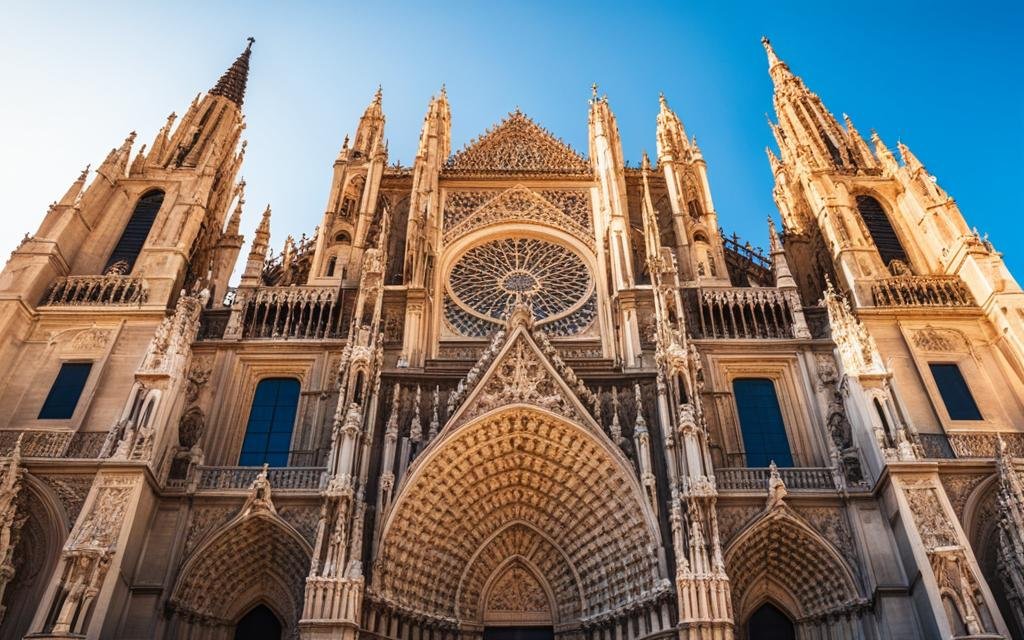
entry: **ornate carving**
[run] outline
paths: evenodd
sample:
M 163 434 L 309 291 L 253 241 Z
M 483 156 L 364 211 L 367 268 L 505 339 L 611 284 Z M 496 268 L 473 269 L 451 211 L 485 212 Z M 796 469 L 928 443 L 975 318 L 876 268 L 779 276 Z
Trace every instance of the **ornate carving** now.
M 912 335 L 912 342 L 919 349 L 923 351 L 955 351 L 966 347 L 966 342 L 961 334 L 957 331 L 949 329 L 937 329 L 929 325 L 924 328 L 914 331 Z
M 5 608 L 2 604 L 7 587 L 14 575 L 15 569 L 13 554 L 19 539 L 19 533 L 27 516 L 18 517 L 20 495 L 24 470 L 21 465 L 20 439 L 7 462 L 0 461 L 0 622 L 4 618 Z
M 496 581 L 492 586 L 486 606 L 486 616 L 493 613 L 512 614 L 540 614 L 550 616 L 550 604 L 543 588 L 531 571 L 520 565 L 513 564 Z
M 445 203 L 445 223 L 444 242 L 450 243 L 476 229 L 502 222 L 534 222 L 543 224 L 565 231 L 589 247 L 594 248 L 594 237 L 589 192 L 585 190 L 548 190 L 535 192 L 520 184 L 496 195 L 494 191 L 449 191 Z
M 459 417 L 459 423 L 464 423 L 493 409 L 510 404 L 522 403 L 535 405 L 577 421 L 586 420 L 545 366 L 540 355 L 521 333 L 493 368 L 490 376 L 486 378 L 470 404 Z
M 960 522 L 964 525 L 964 509 L 969 498 L 978 484 L 987 478 L 989 474 L 942 474 L 940 478 L 945 491 Z
M 906 488 L 905 494 L 917 527 L 927 551 L 931 552 L 942 547 L 956 546 L 960 543 L 953 527 L 946 517 L 934 488 L 929 486 L 922 488 Z
M 281 518 L 293 526 L 312 547 L 315 543 L 316 533 L 320 515 L 320 508 L 313 506 L 291 506 L 279 508 L 278 512 Z
M 140 476 L 125 474 L 103 474 L 100 478 L 92 505 L 86 516 L 75 526 L 65 547 L 69 549 L 84 548 L 112 550 L 116 545 L 131 497 L 142 480 Z
M 230 520 L 235 511 L 233 507 L 217 506 L 201 506 L 193 509 L 190 515 L 189 527 L 186 535 L 185 554 L 190 554 L 198 543 L 202 541 L 206 536 Z
M 102 350 L 107 344 L 110 338 L 111 332 L 109 329 L 101 329 L 96 327 L 86 328 L 75 335 L 70 344 L 70 348 L 75 351 L 82 351 L 86 352 Z
M 93 482 L 93 475 L 69 474 L 47 475 L 40 477 L 55 493 L 63 506 L 71 526 L 75 524 Z
M 450 174 L 482 175 L 516 173 L 535 175 L 553 175 L 589 176 L 593 173 L 590 164 L 581 156 L 518 110 L 508 115 L 503 121 L 479 138 L 472 141 L 462 150 L 452 156 L 445 165 L 444 172 Z

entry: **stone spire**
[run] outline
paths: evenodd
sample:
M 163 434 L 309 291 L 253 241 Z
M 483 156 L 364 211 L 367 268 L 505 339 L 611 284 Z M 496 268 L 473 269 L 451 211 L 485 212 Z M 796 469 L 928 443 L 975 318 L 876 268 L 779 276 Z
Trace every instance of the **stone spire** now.
M 874 164 L 859 156 L 861 151 L 852 139 L 852 133 L 843 128 L 835 117 L 825 106 L 819 96 L 810 91 L 801 78 L 793 74 L 786 63 L 780 60 L 767 38 L 762 38 L 769 64 L 769 73 L 774 85 L 773 103 L 778 125 L 772 128 L 780 149 L 783 162 L 787 164 L 801 164 L 812 169 L 827 169 L 853 173 L 872 168 Z
M 222 96 L 233 102 L 240 108 L 243 103 L 248 77 L 251 48 L 256 39 L 249 37 L 247 46 L 230 67 L 225 72 L 210 91 L 211 95 Z

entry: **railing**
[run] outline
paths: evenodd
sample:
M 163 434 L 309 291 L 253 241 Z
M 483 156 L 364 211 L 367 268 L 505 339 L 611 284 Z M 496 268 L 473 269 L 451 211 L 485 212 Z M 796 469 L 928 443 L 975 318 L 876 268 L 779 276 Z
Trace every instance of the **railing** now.
M 7 430 L 0 432 L 0 456 L 6 456 L 12 452 L 19 435 L 22 439 L 21 446 L 21 455 L 25 457 L 79 459 L 93 459 L 98 458 L 108 432 L 31 431 L 21 431 Z
M 231 490 L 248 489 L 263 469 L 259 467 L 200 466 L 196 468 L 195 485 L 199 490 Z M 282 467 L 268 469 L 268 479 L 272 490 L 316 490 L 320 488 L 324 467 Z
M 975 303 L 970 293 L 958 276 L 918 276 L 906 275 L 882 279 L 872 284 L 872 294 L 875 306 L 880 307 L 929 306 L 974 306 Z
M 769 468 L 765 467 L 752 468 L 748 467 L 715 468 L 716 488 L 721 491 L 766 491 L 771 473 Z M 831 490 L 836 488 L 832 469 L 819 467 L 779 467 L 778 471 L 788 490 Z
M 106 275 L 102 276 L 70 276 L 58 278 L 41 301 L 41 306 L 68 306 L 133 305 L 141 305 L 147 301 L 147 292 L 142 278 L 119 275 Z
M 686 290 L 684 294 L 691 317 L 690 326 L 695 338 L 762 339 L 769 338 L 782 339 L 794 337 L 793 300 L 781 290 L 772 288 L 709 288 Z
M 269 287 L 257 289 L 254 295 L 245 302 L 242 332 L 242 338 L 308 339 L 339 338 L 346 337 L 356 294 L 355 290 L 340 289 L 336 287 L 289 286 L 285 287 Z
M 753 246 L 748 242 L 742 245 L 738 235 L 727 236 L 722 232 L 722 238 L 726 261 L 733 286 L 747 286 L 754 284 L 769 286 L 774 282 L 770 258 L 759 248 Z

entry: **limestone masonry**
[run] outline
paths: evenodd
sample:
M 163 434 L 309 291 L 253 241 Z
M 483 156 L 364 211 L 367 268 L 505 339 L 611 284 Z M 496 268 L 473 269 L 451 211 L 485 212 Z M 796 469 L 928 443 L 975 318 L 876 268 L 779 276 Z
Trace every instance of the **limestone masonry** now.
M 957 205 L 904 144 L 894 154 L 875 133 L 866 141 L 846 115 L 840 123 L 763 40 L 774 90 L 776 151 L 767 151 L 782 228 L 769 222 L 766 254 L 721 229 L 700 148 L 662 96 L 656 123 L 657 153 L 634 168 L 625 164 L 612 104 L 593 87 L 587 155 L 572 149 L 517 109 L 462 150 L 451 150 L 449 101 L 444 90 L 430 100 L 412 167 L 388 163 L 382 92 L 378 90 L 336 159 L 322 222 L 307 237 L 272 240 L 270 207 L 251 236 L 238 286 L 228 283 L 243 248 L 243 106 L 252 42 L 215 85 L 137 151 L 134 132 L 93 171 L 85 170 L 12 254 L 0 279 L 0 638 L 272 638 L 396 640 L 633 640 L 1022 638 L 1024 625 L 1024 294 L 989 241 L 971 229 Z

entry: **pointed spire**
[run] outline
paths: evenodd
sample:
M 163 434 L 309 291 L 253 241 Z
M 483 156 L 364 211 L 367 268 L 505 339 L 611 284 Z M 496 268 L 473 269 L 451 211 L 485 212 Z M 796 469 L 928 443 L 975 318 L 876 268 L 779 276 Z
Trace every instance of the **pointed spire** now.
M 761 41 L 767 56 L 769 69 L 769 73 L 773 81 L 777 84 L 786 79 L 794 77 L 787 64 L 778 57 L 770 41 L 767 36 L 762 36 Z
M 899 165 L 895 157 L 876 131 L 872 128 L 871 133 L 871 140 L 875 148 L 875 154 L 883 168 L 887 170 L 891 173 L 896 171 Z
M 81 194 L 88 176 L 90 165 L 87 165 L 70 187 L 58 204 L 61 206 L 73 206 L 77 201 Z
M 243 177 L 236 187 L 237 204 L 227 223 L 224 233 L 225 236 L 235 236 L 239 235 L 241 217 L 245 200 L 244 192 L 246 183 Z
M 795 280 L 792 275 L 783 246 L 781 242 L 773 219 L 769 216 L 768 221 L 769 230 L 770 252 L 775 278 L 775 286 L 781 289 L 796 289 L 797 287 Z
M 233 102 L 240 108 L 243 103 L 248 77 L 251 49 L 255 39 L 249 36 L 248 43 L 245 49 L 221 77 L 209 93 L 213 95 L 222 96 Z
M 911 151 L 908 146 L 901 141 L 897 141 L 897 147 L 898 149 L 904 164 L 911 173 L 916 173 L 921 170 L 925 170 L 923 164 Z

